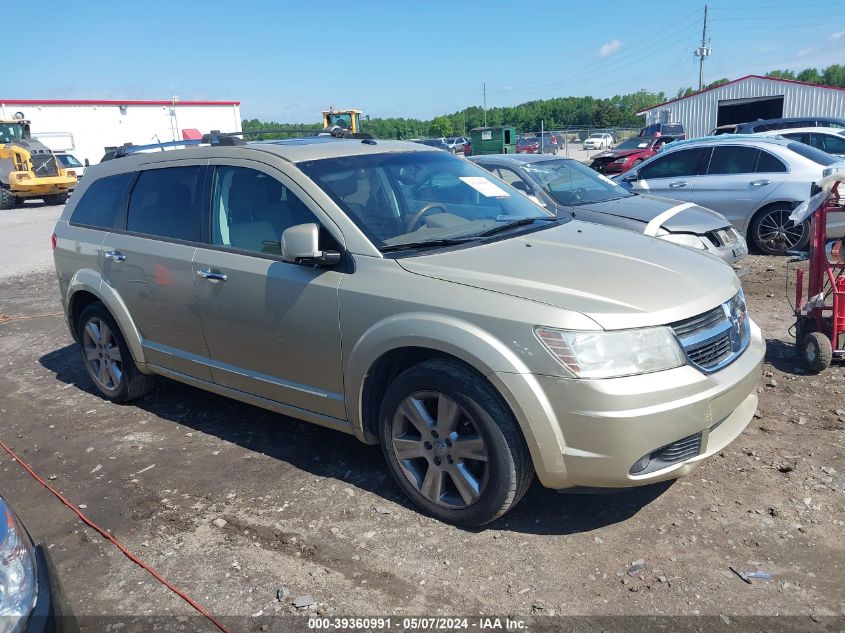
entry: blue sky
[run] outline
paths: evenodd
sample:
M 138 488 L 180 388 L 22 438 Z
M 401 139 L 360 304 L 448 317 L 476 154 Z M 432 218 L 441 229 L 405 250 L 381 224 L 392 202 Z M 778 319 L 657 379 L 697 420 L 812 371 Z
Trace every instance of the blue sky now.
M 698 68 L 691 52 L 700 41 L 704 1 L 629 0 L 500 2 L 496 0 L 349 0 L 295 1 L 147 0 L 143 2 L 58 2 L 28 27 L 9 31 L 6 51 L 27 51 L 18 62 L 4 64 L 3 98 L 71 98 L 164 99 L 175 93 L 182 99 L 240 99 L 244 117 L 313 123 L 325 107 L 358 107 L 372 116 L 429 117 L 481 103 L 481 86 L 486 80 L 488 106 L 513 105 L 527 100 L 572 95 L 613 96 L 642 88 L 674 94 L 680 86 L 697 86 Z M 811 0 L 715 0 L 710 8 L 712 57 L 705 63 L 705 82 L 778 68 L 801 69 L 845 62 L 845 0 Z

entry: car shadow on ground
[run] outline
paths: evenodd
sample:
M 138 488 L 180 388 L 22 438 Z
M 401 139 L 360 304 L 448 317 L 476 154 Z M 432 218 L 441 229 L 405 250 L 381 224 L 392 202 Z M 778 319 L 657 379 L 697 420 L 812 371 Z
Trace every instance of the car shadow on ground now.
M 783 373 L 794 375 L 802 375 L 807 373 L 802 368 L 793 341 L 786 342 L 776 338 L 766 338 L 766 348 L 765 361 Z
M 353 436 L 297 420 L 173 381 L 161 378 L 152 394 L 130 404 L 113 406 L 139 409 L 274 459 L 281 460 L 309 473 L 355 486 L 410 509 L 415 510 L 393 481 L 385 464 L 379 447 L 363 445 Z M 544 488 L 535 481 L 521 503 L 505 516 L 479 530 L 493 529 L 523 533 L 561 535 L 591 531 L 626 520 L 660 496 L 672 483 L 664 483 L 604 494 L 563 494 Z M 39 360 L 42 366 L 55 374 L 57 380 L 93 395 L 98 395 L 82 364 L 75 344 L 44 354 Z

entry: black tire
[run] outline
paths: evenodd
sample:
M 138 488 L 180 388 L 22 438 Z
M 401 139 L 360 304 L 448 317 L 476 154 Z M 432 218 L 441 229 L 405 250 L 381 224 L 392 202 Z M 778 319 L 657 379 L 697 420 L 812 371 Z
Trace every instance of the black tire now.
M 490 522 L 503 515 L 521 499 L 530 486 L 534 472 L 530 455 L 518 424 L 506 404 L 484 377 L 454 360 L 431 360 L 412 367 L 401 374 L 389 385 L 381 405 L 379 430 L 382 448 L 389 468 L 401 488 L 421 511 L 442 521 L 465 527 L 477 527 Z M 454 426 L 460 430 L 469 429 L 469 435 L 463 436 L 457 431 L 449 435 L 456 444 L 442 438 L 432 441 L 441 445 L 432 447 L 430 442 L 426 442 L 429 454 L 400 462 L 396 452 L 396 436 L 396 420 L 402 416 L 400 407 L 413 396 L 433 396 L 444 396 L 459 408 L 460 413 Z M 460 439 L 468 437 L 483 441 L 484 460 L 478 463 L 471 458 L 461 459 L 447 454 L 450 466 L 444 462 L 440 469 L 477 468 L 482 463 L 483 475 L 479 476 L 477 499 L 460 507 L 452 507 L 430 500 L 417 488 L 423 488 L 425 482 L 414 484 L 408 471 L 409 463 L 422 464 L 427 475 L 429 468 L 434 468 L 438 447 L 445 451 L 454 451 Z M 440 490 L 445 492 L 437 499 L 447 499 L 450 485 L 454 490 L 451 495 L 456 498 L 460 493 L 455 479 L 448 475 Z M 439 428 L 435 419 L 431 430 Z M 443 440 L 452 448 L 443 448 Z
M 640 165 L 643 161 L 643 159 L 636 159 L 632 164 L 632 165 L 631 169 L 635 168 Z
M 785 255 L 789 251 L 800 251 L 806 249 L 810 238 L 810 220 L 806 220 L 800 227 L 791 226 L 791 222 L 788 218 L 792 211 L 791 206 L 784 203 L 763 209 L 756 214 L 750 223 L 749 236 L 754 245 L 764 254 L 775 255 Z M 768 238 L 777 227 L 782 225 L 784 236 Z M 800 239 L 796 236 L 800 232 Z
M 77 333 L 78 345 L 83 363 L 96 389 L 104 398 L 118 403 L 127 402 L 142 397 L 151 391 L 155 384 L 155 378 L 140 372 L 135 364 L 121 331 L 113 317 L 102 303 L 94 302 L 83 310 L 77 322 Z M 90 359 L 88 355 L 92 348 L 87 344 L 90 340 L 90 334 L 86 338 L 86 328 L 90 323 L 106 324 L 119 353 L 120 358 L 119 362 L 120 378 L 113 387 L 103 384 L 93 365 L 98 360 Z M 105 356 L 101 356 L 98 367 L 102 364 Z
M 0 209 L 11 209 L 15 207 L 17 202 L 17 197 L 8 189 L 0 187 Z
M 800 339 L 799 348 L 799 354 L 802 364 L 806 370 L 812 373 L 820 373 L 829 367 L 832 361 L 833 355 L 832 345 L 830 339 L 822 333 L 818 332 L 808 332 Z
M 62 193 L 45 196 L 43 198 L 44 203 L 48 205 L 65 205 L 68 199 L 68 195 L 67 191 Z

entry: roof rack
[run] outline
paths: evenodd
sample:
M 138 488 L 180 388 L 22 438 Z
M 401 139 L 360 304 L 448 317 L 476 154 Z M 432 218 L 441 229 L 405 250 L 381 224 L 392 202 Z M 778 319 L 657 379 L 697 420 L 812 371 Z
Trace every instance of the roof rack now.
M 132 154 L 142 152 L 148 152 L 156 150 L 165 151 L 169 149 L 181 149 L 186 147 L 206 145 L 215 146 L 227 146 L 242 145 L 246 144 L 242 138 L 238 138 L 240 133 L 222 133 L 218 130 L 213 130 L 208 134 L 203 135 L 201 139 L 190 139 L 142 145 L 135 145 L 131 143 L 127 143 L 115 149 L 106 159 L 120 158 Z

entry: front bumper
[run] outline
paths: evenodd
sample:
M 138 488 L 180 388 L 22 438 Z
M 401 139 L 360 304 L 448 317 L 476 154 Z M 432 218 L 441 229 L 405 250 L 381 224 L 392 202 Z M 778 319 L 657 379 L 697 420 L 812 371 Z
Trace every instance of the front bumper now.
M 34 547 L 37 568 L 38 590 L 36 603 L 28 618 L 22 633 L 79 633 L 78 623 L 67 603 L 51 561 L 46 550 L 39 545 Z
M 733 243 L 717 246 L 707 237 L 703 237 L 703 241 L 707 248 L 708 252 L 718 257 L 731 266 L 748 255 L 748 248 L 746 240 L 737 232 Z
M 560 489 L 576 486 L 597 487 L 631 487 L 679 477 L 688 474 L 703 460 L 724 448 L 743 431 L 752 418 L 757 406 L 756 391 L 766 346 L 759 327 L 750 320 L 751 336 L 748 348 L 732 364 L 708 376 L 690 366 L 650 374 L 605 380 L 586 380 L 536 375 L 497 373 L 490 377 L 505 394 L 524 431 L 539 479 L 545 487 Z M 632 466 L 645 456 L 653 454 L 696 435 L 698 443 L 695 453 L 658 469 L 646 469 L 643 474 L 631 473 Z

